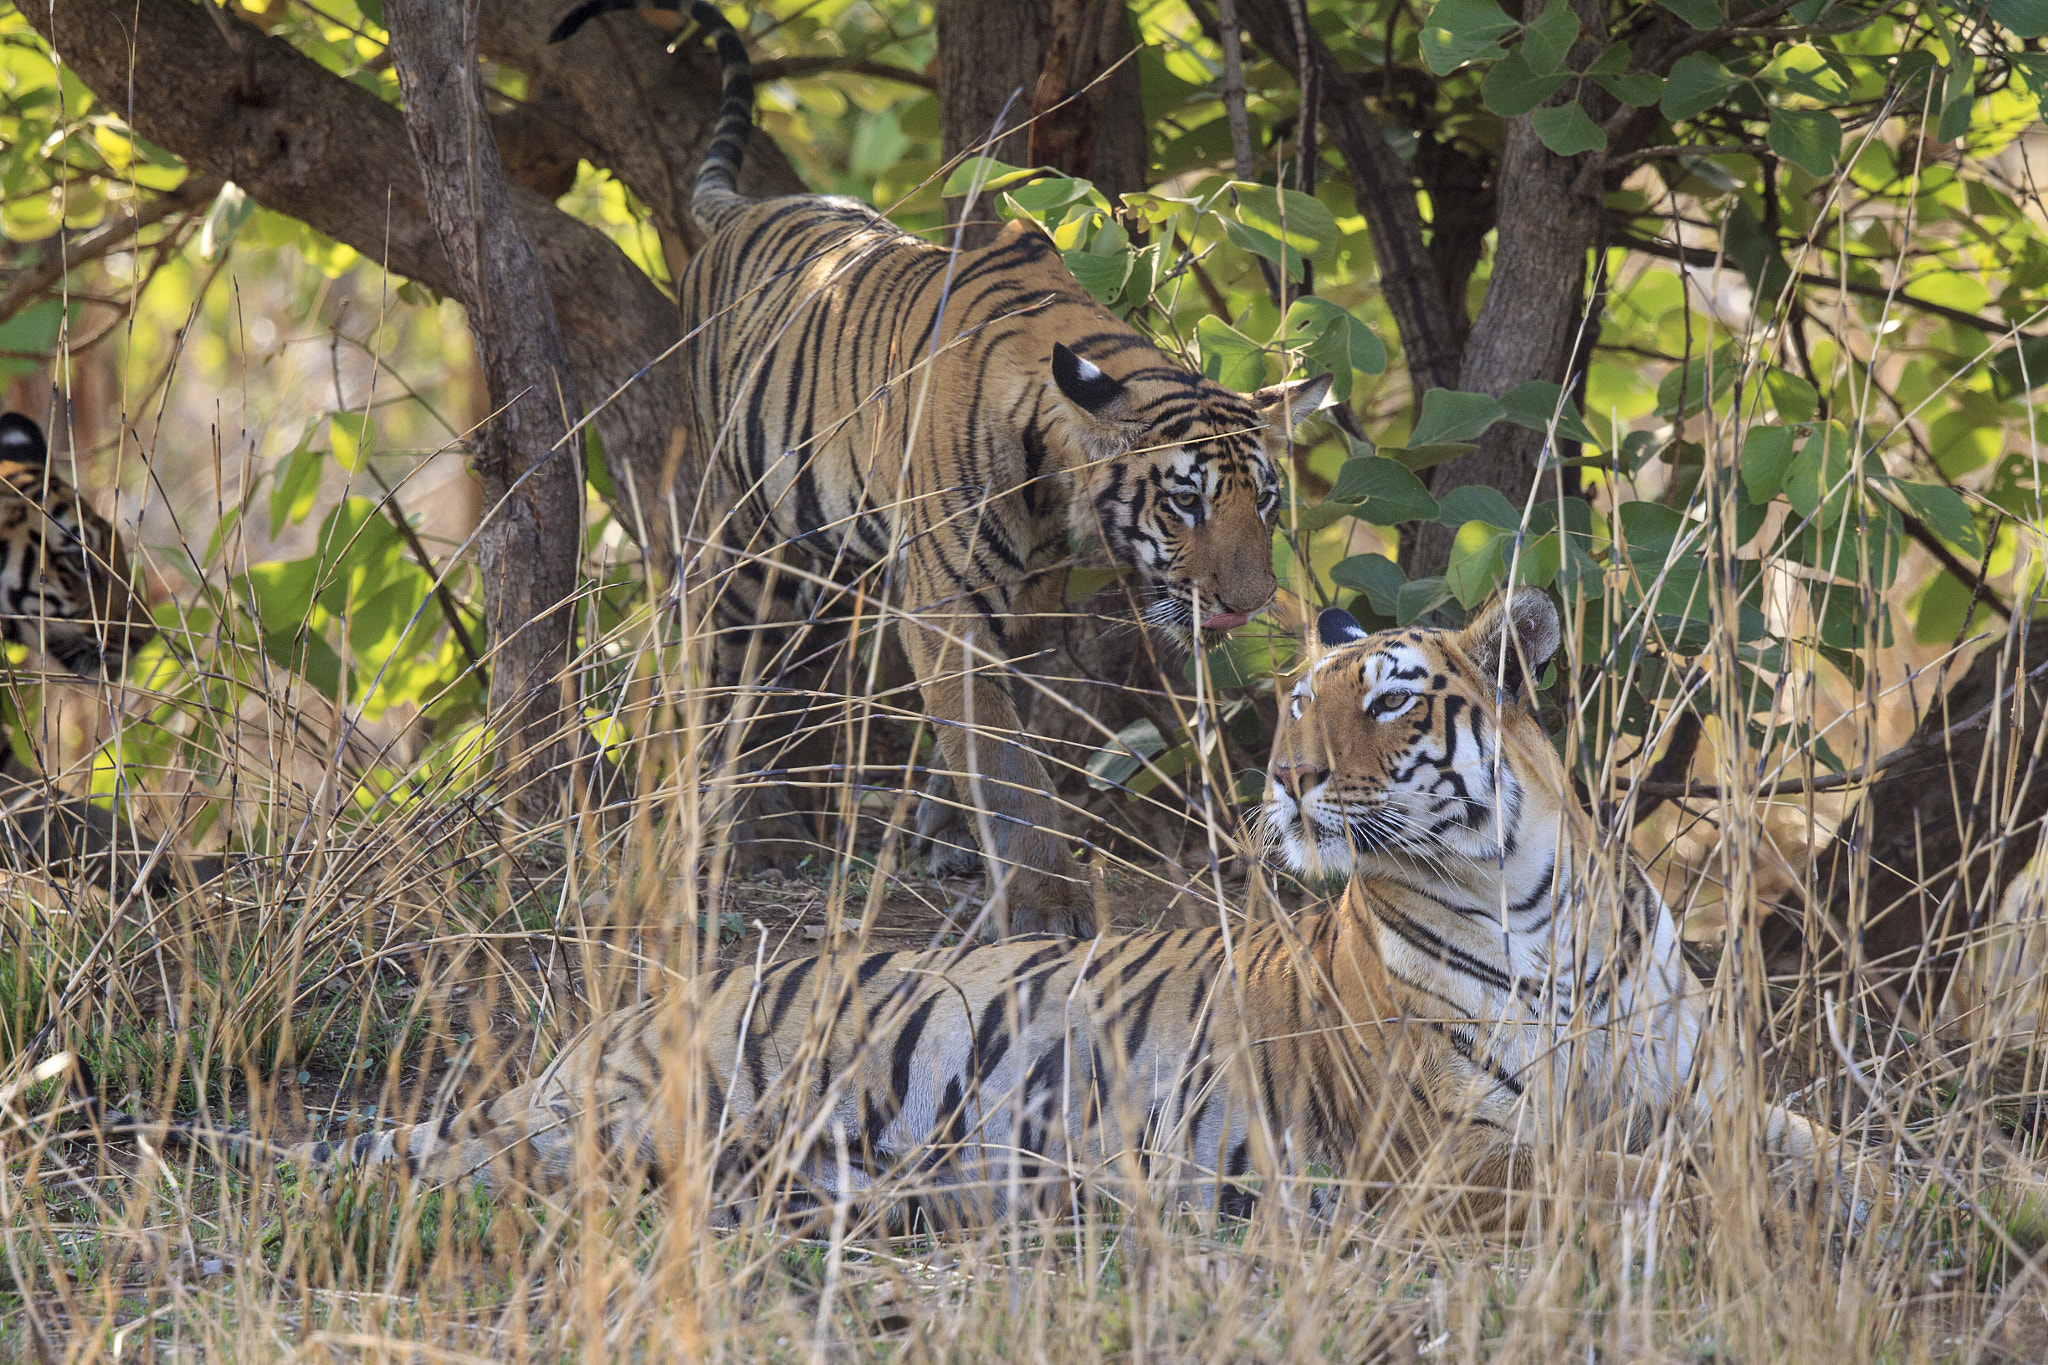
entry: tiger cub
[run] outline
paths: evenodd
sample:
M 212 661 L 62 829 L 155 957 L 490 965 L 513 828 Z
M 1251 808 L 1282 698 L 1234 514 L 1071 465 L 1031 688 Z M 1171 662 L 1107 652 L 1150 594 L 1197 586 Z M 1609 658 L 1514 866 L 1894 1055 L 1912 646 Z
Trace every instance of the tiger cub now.
M 1368 636 L 1341 610 L 1321 615 L 1317 656 L 1293 693 L 1275 748 L 1263 817 L 1289 867 L 1349 877 L 1336 908 L 1284 922 L 933 952 L 814 957 L 717 971 L 590 1025 L 533 1079 L 470 1109 L 291 1153 L 312 1165 L 399 1165 L 417 1179 L 558 1187 L 596 1153 L 618 1170 L 714 1174 L 713 1199 L 752 1198 L 763 1171 L 781 1170 L 781 1200 L 916 1189 L 927 1216 L 946 1222 L 984 1218 L 1090 1181 L 1126 1189 L 1139 1178 L 1173 1198 L 1227 1211 L 1246 1207 L 1252 1176 L 1322 1163 L 1369 1189 L 1444 1191 L 1438 1212 L 1510 1218 L 1540 1163 L 1571 1172 L 1594 1197 L 1651 1198 L 1689 1179 L 1640 1150 L 1666 1130 L 1707 1137 L 1732 1077 L 1707 1028 L 1705 994 L 1682 961 L 1672 917 L 1623 846 L 1606 846 L 1567 795 L 1566 773 L 1526 702 L 1527 681 L 1559 647 L 1559 614 L 1543 592 L 1526 588 L 1486 609 L 1463 631 L 1411 629 Z M 1764 1124 L 1772 1187 L 1787 1206 L 1862 1220 L 1873 1193 L 1826 1131 L 1774 1105 Z
M 1329 392 L 1329 376 L 1239 396 L 1167 357 L 1080 287 L 1044 233 L 1016 221 L 984 249 L 955 252 L 910 235 L 855 201 L 804 195 L 754 203 L 734 188 L 752 120 L 752 79 L 743 42 L 714 5 L 695 3 L 690 14 L 716 42 L 724 77 L 721 114 L 695 186 L 692 211 L 708 236 L 681 279 L 690 456 L 704 469 L 707 556 L 697 580 L 721 585 L 708 618 L 718 631 L 718 675 L 726 690 L 752 681 L 787 735 L 835 713 L 828 695 L 813 718 L 799 699 L 822 693 L 819 634 L 792 628 L 848 615 L 857 595 L 896 624 L 954 790 L 968 798 L 990 879 L 990 927 L 994 932 L 1092 934 L 1092 897 L 1067 853 L 1046 764 L 1023 733 L 1004 676 L 1061 606 L 1074 547 L 1098 549 L 1138 579 L 1147 622 L 1175 641 L 1212 646 L 1273 598 L 1272 539 L 1282 498 L 1276 457 Z M 754 778 L 746 806 L 744 856 L 790 863 L 815 844 L 781 785 Z M 590 0 L 559 23 L 555 40 L 637 0 Z M 745 766 L 779 767 L 771 740 Z

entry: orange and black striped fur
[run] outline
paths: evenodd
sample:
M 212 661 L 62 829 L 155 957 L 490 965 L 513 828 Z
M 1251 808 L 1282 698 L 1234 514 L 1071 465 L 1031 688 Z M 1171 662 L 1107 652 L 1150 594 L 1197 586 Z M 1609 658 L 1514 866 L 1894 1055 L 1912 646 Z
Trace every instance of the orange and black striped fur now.
M 0 640 L 27 646 L 81 677 L 119 674 L 128 650 L 147 642 L 156 632 L 146 607 L 131 591 L 125 551 L 110 525 L 49 469 L 47 443 L 37 423 L 19 413 L 0 414 Z
M 1459 632 L 1412 629 L 1367 637 L 1339 610 L 1319 622 L 1322 652 L 1297 690 L 1276 747 L 1264 817 L 1289 865 L 1349 876 L 1337 907 L 1291 921 L 1072 941 L 1015 942 L 960 951 L 819 957 L 717 971 L 591 1025 L 530 1081 L 470 1110 L 293 1154 L 316 1165 L 399 1164 L 416 1178 L 559 1186 L 601 1151 L 613 1165 L 683 1177 L 709 1170 L 722 1205 L 759 1193 L 762 1155 L 783 1146 L 781 1198 L 913 1189 L 938 1219 L 976 1218 L 1088 1183 L 1226 1209 L 1242 1206 L 1252 1179 L 1318 1164 L 1374 1189 L 1437 1194 L 1436 1211 L 1491 1216 L 1547 1162 L 1595 1197 L 1676 1198 L 1685 1182 L 1684 1143 L 1727 1121 L 1732 1069 L 1713 1044 L 1704 992 L 1683 963 L 1672 918 L 1624 847 L 1605 846 L 1567 796 L 1566 773 L 1525 702 L 1524 681 L 1558 646 L 1558 614 L 1543 593 L 1523 589 Z M 1773 1105 L 1763 1112 L 1772 1187 L 1787 1204 L 1862 1219 L 1872 1195 L 1827 1132 Z
M 1239 396 L 1172 361 L 1094 301 L 1065 268 L 1053 243 L 1029 224 L 1012 223 L 985 249 L 956 252 L 909 235 L 852 200 L 804 196 L 753 203 L 734 189 L 751 118 L 752 85 L 743 43 L 715 7 L 698 2 L 690 13 L 716 40 L 724 73 L 723 111 L 694 192 L 693 212 L 708 236 L 681 280 L 692 453 L 706 468 L 706 501 L 721 588 L 713 615 L 727 687 L 752 674 L 771 696 L 815 691 L 799 664 L 820 651 L 790 627 L 845 615 L 856 591 L 893 613 L 956 790 L 975 793 L 997 924 L 1012 932 L 1089 933 L 1093 906 L 1065 851 L 1045 762 L 1022 741 L 1003 666 L 1032 648 L 1042 619 L 1060 609 L 1075 547 L 1099 551 L 1140 580 L 1147 622 L 1184 643 L 1199 632 L 1209 644 L 1266 606 L 1274 591 L 1270 545 L 1282 494 L 1275 455 L 1327 392 L 1327 377 Z M 757 800 L 747 829 L 751 849 L 803 851 L 803 826 Z M 625 0 L 593 0 L 562 21 L 559 39 L 598 13 L 632 6 Z
M 23 414 L 0 413 L 0 641 L 16 644 L 82 678 L 118 677 L 129 653 L 157 633 L 145 602 L 132 592 L 125 551 L 113 528 L 50 469 L 47 444 L 40 426 Z M 0 849 L 11 864 L 54 875 L 84 874 L 102 881 L 111 870 L 125 891 L 136 867 L 134 834 L 88 801 L 55 796 L 41 776 L 18 759 L 4 733 L 0 737 Z

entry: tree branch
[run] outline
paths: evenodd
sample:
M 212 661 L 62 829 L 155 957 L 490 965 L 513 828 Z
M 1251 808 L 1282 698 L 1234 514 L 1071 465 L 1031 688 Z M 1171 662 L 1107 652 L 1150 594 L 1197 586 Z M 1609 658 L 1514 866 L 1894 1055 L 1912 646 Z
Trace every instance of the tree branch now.
M 386 12 L 408 131 L 423 184 L 427 209 L 457 281 L 493 407 L 475 454 L 486 510 L 478 541 L 492 655 L 490 708 L 515 801 L 532 815 L 550 811 L 562 768 L 565 715 L 574 715 L 565 672 L 570 652 L 582 530 L 583 460 L 573 431 L 583 410 L 540 261 L 520 229 L 487 116 L 471 7 L 439 0 L 388 0 Z
M 1803 284 L 1901 304 L 1931 315 L 1996 336 L 2013 338 L 2022 343 L 2035 339 L 2033 335 L 2018 331 L 2003 321 L 1983 317 L 1916 297 L 1899 289 L 1863 284 L 1805 272 L 1796 272 L 1793 277 Z M 1704 248 L 1679 246 L 1641 236 L 1624 228 L 1620 230 L 1616 244 L 1656 257 L 1690 266 L 1710 268 L 1729 264 L 1722 253 Z
M 562 110 L 574 110 L 573 136 L 594 150 L 589 159 L 611 171 L 647 205 L 659 232 L 694 252 L 702 236 L 688 210 L 696 175 L 715 122 L 720 80 L 715 55 L 695 38 L 668 52 L 668 34 L 644 12 L 599 18 L 562 43 L 549 43 L 548 36 L 568 6 L 564 0 L 490 0 L 477 9 L 478 41 L 482 55 L 525 71 L 539 84 L 560 96 Z M 803 193 L 803 183 L 770 137 L 757 129 L 749 141 L 739 182 L 742 192 L 762 198 Z M 566 306 L 566 291 L 551 277 L 558 303 Z M 654 449 L 666 450 L 666 433 Z
M 794 79 L 835 72 L 841 72 L 888 80 L 928 91 L 937 91 L 937 80 L 933 77 L 911 69 L 868 59 L 830 56 L 800 56 L 754 63 L 753 73 L 757 83 L 777 79 Z
M 146 201 L 134 216 L 112 218 L 65 241 L 61 236 L 43 244 L 39 259 L 21 269 L 0 297 L 0 323 L 5 321 L 42 295 L 74 268 L 119 250 L 143 230 L 176 213 L 195 210 L 211 201 L 220 191 L 220 177 L 195 173 L 173 190 Z
M 1963 720 L 1943 729 L 1922 733 L 1888 753 L 1845 772 L 1824 775 L 1813 779 L 1788 779 L 1759 787 L 1754 794 L 1757 799 L 1827 792 L 1855 786 L 1912 759 L 1944 749 L 1955 740 L 1982 729 L 2006 701 L 2001 698 L 1988 703 Z M 1714 784 L 1645 780 L 1635 783 L 1621 782 L 1625 791 L 1660 798 L 1726 799 L 1732 793 Z M 2030 669 L 2020 680 L 2023 685 L 2048 678 L 2048 662 Z
M 1449 315 L 1439 274 L 1425 242 L 1412 178 L 1395 154 L 1353 75 L 1343 69 L 1318 33 L 1309 32 L 1307 47 L 1321 84 L 1320 113 L 1332 143 L 1343 157 L 1369 228 L 1383 294 L 1396 325 L 1415 397 L 1432 388 L 1457 388 L 1462 358 L 1461 332 Z M 1293 26 L 1283 0 L 1237 0 L 1237 10 L 1259 47 L 1300 83 L 1302 79 Z
M 88 0 L 49 0 L 22 11 L 67 67 L 144 136 L 179 155 L 197 173 L 234 181 L 269 209 L 286 214 L 443 294 L 460 297 L 457 280 L 427 215 L 419 176 L 399 113 L 363 88 L 337 78 L 284 43 L 225 11 L 212 18 L 185 0 L 138 0 L 111 7 Z M 563 213 L 539 193 L 514 184 L 510 210 L 540 258 L 580 389 L 597 403 L 624 388 L 594 419 L 615 478 L 623 476 L 638 493 L 619 513 L 644 512 L 660 520 L 635 531 L 659 553 L 673 549 L 662 488 L 663 462 L 685 402 L 679 366 L 659 362 L 680 334 L 673 303 L 601 233 Z M 515 4 L 485 5 L 480 41 Z M 706 109 L 718 90 L 713 80 L 689 96 L 691 107 Z M 600 64 L 610 60 L 600 43 L 588 55 Z

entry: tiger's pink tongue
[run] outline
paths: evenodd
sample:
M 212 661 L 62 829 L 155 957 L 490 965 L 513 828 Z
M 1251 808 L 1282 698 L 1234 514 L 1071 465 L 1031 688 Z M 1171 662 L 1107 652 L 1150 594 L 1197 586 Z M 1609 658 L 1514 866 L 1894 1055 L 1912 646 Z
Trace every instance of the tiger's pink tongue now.
M 1249 619 L 1248 614 L 1239 612 L 1224 612 L 1215 615 L 1202 622 L 1202 629 L 1206 631 L 1227 632 L 1245 624 Z

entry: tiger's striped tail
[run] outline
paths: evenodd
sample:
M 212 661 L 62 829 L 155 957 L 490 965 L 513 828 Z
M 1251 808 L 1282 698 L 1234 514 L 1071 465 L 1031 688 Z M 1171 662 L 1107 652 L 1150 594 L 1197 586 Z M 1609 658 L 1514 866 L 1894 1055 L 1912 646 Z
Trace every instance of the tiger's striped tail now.
M 754 90 L 750 60 L 741 37 L 721 11 L 706 0 L 694 0 L 688 7 L 691 18 L 713 39 L 721 66 L 722 91 L 718 118 L 694 187 L 690 213 L 707 233 L 713 233 L 752 203 L 736 189 L 753 123 Z M 585 0 L 560 21 L 550 36 L 550 43 L 567 39 L 593 18 L 620 10 L 648 8 L 674 12 L 680 4 L 627 0 Z

